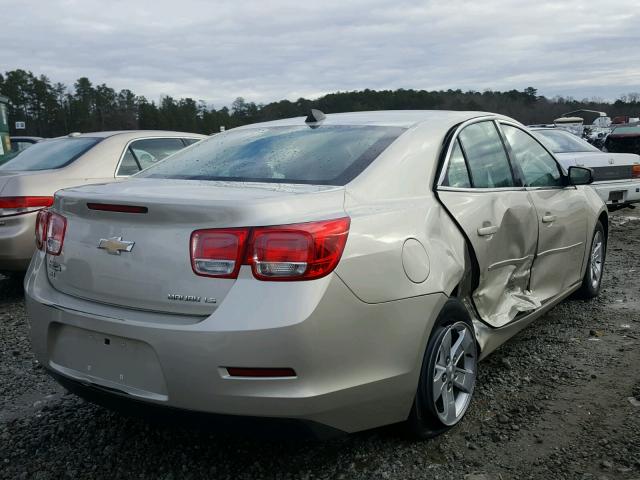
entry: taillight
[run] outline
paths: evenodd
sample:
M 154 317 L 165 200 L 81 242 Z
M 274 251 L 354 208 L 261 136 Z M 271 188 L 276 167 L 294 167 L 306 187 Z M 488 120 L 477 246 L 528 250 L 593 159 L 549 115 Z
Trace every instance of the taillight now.
M 13 216 L 33 212 L 53 205 L 54 198 L 45 196 L 20 196 L 16 197 L 0 197 L 0 217 Z
M 46 252 L 51 255 L 55 256 L 60 255 L 63 245 L 67 222 L 65 217 L 53 212 L 49 212 L 47 222 L 46 245 Z
M 308 269 L 308 262 L 313 252 L 313 238 L 308 232 L 284 229 L 259 229 L 255 231 L 252 244 L 253 248 L 248 259 L 253 266 L 255 275 L 260 278 L 301 276 Z
M 247 263 L 251 264 L 254 276 L 261 280 L 309 280 L 323 277 L 332 272 L 340 260 L 347 238 L 350 222 L 350 218 L 340 218 L 335 220 L 271 227 L 254 228 L 248 252 Z
M 640 164 L 634 164 L 632 167 L 632 178 L 640 178 Z
M 346 242 L 350 224 L 350 219 L 346 217 L 333 220 L 277 226 L 246 228 L 198 230 L 192 233 L 191 240 L 191 259 L 193 271 L 199 275 L 220 278 L 236 278 L 242 264 L 251 266 L 254 277 L 260 280 L 286 281 L 291 280 L 309 280 L 324 277 L 333 271 L 341 258 Z
M 35 237 L 36 245 L 39 250 L 43 250 L 45 244 L 47 231 L 47 222 L 49 215 L 49 211 L 45 209 L 38 212 L 36 220 L 35 233 Z
M 249 229 L 211 229 L 207 230 L 199 230 L 192 233 L 191 238 L 191 259 L 193 271 L 199 275 L 223 278 L 236 278 L 241 265 L 245 250 L 246 241 L 249 233 Z

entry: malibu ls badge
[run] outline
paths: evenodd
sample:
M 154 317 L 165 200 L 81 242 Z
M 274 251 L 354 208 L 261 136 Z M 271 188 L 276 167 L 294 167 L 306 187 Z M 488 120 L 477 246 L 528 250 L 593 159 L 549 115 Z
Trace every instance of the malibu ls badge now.
M 123 252 L 131 252 L 136 242 L 127 241 L 123 241 L 121 237 L 113 237 L 108 239 L 100 239 L 99 243 L 97 248 L 106 250 L 109 254 L 114 255 L 119 255 Z
M 217 299 L 210 297 L 204 297 L 192 295 L 174 294 L 169 293 L 167 296 L 168 300 L 174 301 L 191 302 L 200 303 L 202 302 L 210 304 L 217 304 Z

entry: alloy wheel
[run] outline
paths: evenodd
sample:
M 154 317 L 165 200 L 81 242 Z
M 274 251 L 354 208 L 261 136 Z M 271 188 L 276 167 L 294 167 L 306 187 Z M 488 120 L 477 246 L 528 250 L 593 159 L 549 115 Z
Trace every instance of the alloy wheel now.
M 466 322 L 456 322 L 448 327 L 440 342 L 433 374 L 432 385 L 434 409 L 439 419 L 444 425 L 451 426 L 455 424 L 462 418 L 468 407 L 471 399 L 477 376 L 476 347 L 475 339 L 472 330 Z
M 590 262 L 590 279 L 593 289 L 597 289 L 598 286 L 601 279 L 603 266 L 604 252 L 604 244 L 602 232 L 597 231 L 594 236 L 591 253 Z

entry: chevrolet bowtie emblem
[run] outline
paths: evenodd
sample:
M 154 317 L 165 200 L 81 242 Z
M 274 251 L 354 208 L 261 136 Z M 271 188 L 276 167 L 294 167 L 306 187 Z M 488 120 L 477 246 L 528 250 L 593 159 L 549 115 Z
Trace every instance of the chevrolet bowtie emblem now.
M 100 239 L 99 243 L 97 248 L 107 250 L 108 253 L 112 255 L 119 255 L 123 252 L 131 252 L 136 242 L 124 241 L 123 242 L 122 237 L 113 237 L 108 239 Z

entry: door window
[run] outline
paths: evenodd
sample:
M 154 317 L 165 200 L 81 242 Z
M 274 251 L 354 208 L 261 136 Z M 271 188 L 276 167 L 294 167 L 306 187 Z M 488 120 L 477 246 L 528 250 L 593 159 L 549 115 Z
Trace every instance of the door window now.
M 151 139 L 142 139 L 131 142 L 124 154 L 123 158 L 116 176 L 130 176 L 156 163 L 170 155 L 184 148 L 184 144 L 180 138 L 153 138 Z
M 525 186 L 532 187 L 555 187 L 562 186 L 562 176 L 557 163 L 553 157 L 544 149 L 540 143 L 531 136 L 519 128 L 509 125 L 503 124 L 502 129 L 515 157 L 515 161 L 522 173 Z
M 510 164 L 501 139 L 493 122 L 486 121 L 469 125 L 460 132 L 459 139 L 467 159 L 474 188 L 492 188 L 511 187 L 515 186 Z

